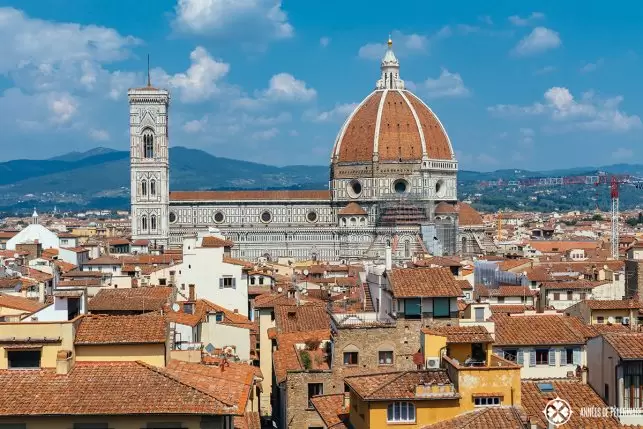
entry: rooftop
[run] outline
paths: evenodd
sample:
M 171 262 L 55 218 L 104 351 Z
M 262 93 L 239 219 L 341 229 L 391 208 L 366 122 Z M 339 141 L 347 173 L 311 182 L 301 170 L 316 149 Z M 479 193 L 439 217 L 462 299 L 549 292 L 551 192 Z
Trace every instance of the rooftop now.
M 424 297 L 458 297 L 463 295 L 462 291 L 459 286 L 449 268 L 440 267 L 442 268 L 414 268 L 392 269 L 388 276 L 394 296 L 397 298 Z
M 138 344 L 165 343 L 168 336 L 168 323 L 165 317 L 160 315 L 126 316 L 120 316 L 90 315 L 82 318 L 77 329 L 74 344 L 79 345 L 120 344 Z
M 571 344 L 585 344 L 585 338 L 580 328 L 583 323 L 576 318 L 562 315 L 525 315 L 509 316 L 506 315 L 502 316 L 494 316 L 495 328 L 495 341 L 494 345 L 502 346 L 507 345 L 538 345 Z
M 401 399 L 414 399 L 419 400 L 460 398 L 445 369 L 437 370 L 411 371 L 402 371 L 386 373 L 377 373 L 345 377 L 344 381 L 365 401 L 377 401 Z M 441 384 L 445 387 L 438 391 L 434 391 L 429 386 Z
M 90 300 L 88 305 L 89 311 L 97 312 L 100 311 L 154 311 L 161 310 L 166 303 L 170 301 L 172 291 L 172 287 L 137 287 L 139 288 L 116 289 L 102 289 Z
M 607 333 L 603 334 L 604 340 L 611 345 L 621 358 L 625 360 L 643 360 L 643 333 L 629 332 L 625 332 L 621 333 Z
M 447 343 L 490 343 L 494 341 L 490 334 L 484 326 L 472 325 L 474 326 L 447 326 L 428 328 L 423 328 L 422 332 L 426 334 L 443 336 L 447 338 Z

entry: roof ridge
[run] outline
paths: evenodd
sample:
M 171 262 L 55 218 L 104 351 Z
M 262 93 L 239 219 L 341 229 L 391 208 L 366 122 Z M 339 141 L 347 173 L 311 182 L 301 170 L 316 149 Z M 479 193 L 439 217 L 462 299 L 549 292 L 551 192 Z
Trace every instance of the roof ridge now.
M 168 372 L 169 370 L 151 365 L 142 361 L 134 361 L 139 365 L 144 367 L 149 370 L 167 378 L 191 389 L 199 392 L 211 398 L 220 403 L 226 407 L 232 408 L 236 408 L 236 405 L 232 405 L 228 403 L 213 395 L 209 392 L 196 386 L 189 384 L 185 382 L 176 376 Z
M 368 396 L 372 396 L 372 395 L 386 386 L 401 378 L 403 376 L 410 372 L 410 371 L 406 370 L 408 371 L 402 371 L 397 375 L 386 380 L 384 382 L 378 386 L 373 390 L 368 392 Z M 382 375 L 391 375 L 390 373 L 388 374 L 383 374 L 379 373 Z

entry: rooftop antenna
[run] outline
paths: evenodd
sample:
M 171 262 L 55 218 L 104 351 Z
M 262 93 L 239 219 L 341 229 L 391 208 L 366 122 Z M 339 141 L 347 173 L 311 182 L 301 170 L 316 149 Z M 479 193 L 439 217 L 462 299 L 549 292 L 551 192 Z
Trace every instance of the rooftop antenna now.
M 151 87 L 150 70 L 150 57 L 148 53 L 147 58 L 147 86 L 150 87 Z

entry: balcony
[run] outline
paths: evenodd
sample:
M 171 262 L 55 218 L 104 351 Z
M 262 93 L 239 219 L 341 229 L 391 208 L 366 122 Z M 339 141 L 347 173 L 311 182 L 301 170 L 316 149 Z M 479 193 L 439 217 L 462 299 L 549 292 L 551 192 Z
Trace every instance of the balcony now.
M 395 320 L 387 316 L 379 315 L 374 312 L 361 312 L 359 313 L 330 313 L 331 317 L 331 323 L 334 328 L 351 328 L 368 327 L 391 326 L 395 326 Z

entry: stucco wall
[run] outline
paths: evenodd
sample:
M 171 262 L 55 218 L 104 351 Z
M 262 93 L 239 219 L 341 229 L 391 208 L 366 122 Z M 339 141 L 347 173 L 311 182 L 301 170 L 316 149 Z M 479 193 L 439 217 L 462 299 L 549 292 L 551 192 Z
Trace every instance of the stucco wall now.
M 165 366 L 165 344 L 124 345 L 109 344 L 107 345 L 80 345 L 76 346 L 76 361 L 135 361 L 139 360 L 155 366 Z

